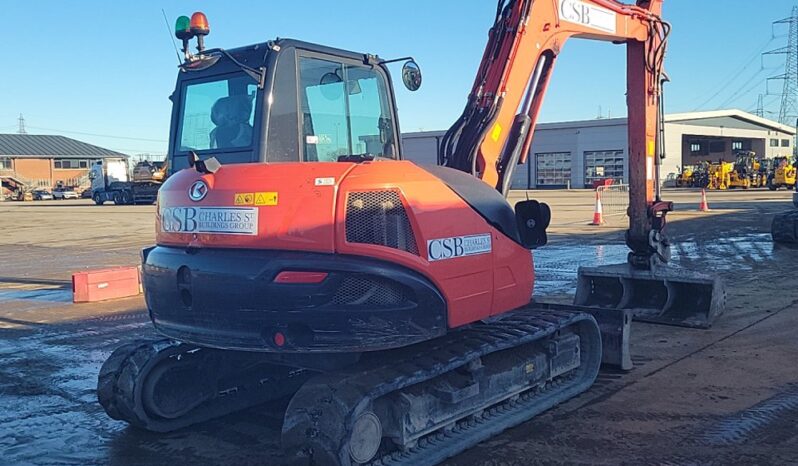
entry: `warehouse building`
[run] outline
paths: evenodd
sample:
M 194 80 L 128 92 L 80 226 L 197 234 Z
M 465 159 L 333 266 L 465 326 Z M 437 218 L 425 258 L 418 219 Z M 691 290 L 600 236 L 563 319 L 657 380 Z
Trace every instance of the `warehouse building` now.
M 0 134 L 0 180 L 4 192 L 0 194 L 7 194 L 22 187 L 51 189 L 58 185 L 78 187 L 88 184 L 88 172 L 93 162 L 107 158 L 128 158 L 124 154 L 62 136 L 18 134 Z
M 514 189 L 576 188 L 591 188 L 597 180 L 611 178 L 618 182 L 628 181 L 628 139 L 626 117 L 567 122 L 543 123 L 538 125 L 527 162 L 516 169 L 513 182 Z M 670 173 L 678 173 L 681 166 L 697 164 L 702 161 L 735 161 L 737 152 L 751 150 L 761 157 L 792 156 L 796 130 L 791 127 L 738 110 L 715 111 L 666 115 L 665 142 L 666 159 L 662 162 L 662 180 Z M 437 163 L 437 149 L 445 132 L 441 130 L 404 134 L 402 138 L 405 157 L 420 163 Z

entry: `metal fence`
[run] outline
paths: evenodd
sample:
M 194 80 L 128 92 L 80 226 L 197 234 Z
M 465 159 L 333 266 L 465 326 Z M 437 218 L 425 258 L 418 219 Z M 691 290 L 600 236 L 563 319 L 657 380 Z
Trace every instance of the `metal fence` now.
M 604 215 L 627 215 L 627 211 L 629 206 L 629 184 L 614 184 L 607 186 L 599 186 L 596 190 L 601 200 Z

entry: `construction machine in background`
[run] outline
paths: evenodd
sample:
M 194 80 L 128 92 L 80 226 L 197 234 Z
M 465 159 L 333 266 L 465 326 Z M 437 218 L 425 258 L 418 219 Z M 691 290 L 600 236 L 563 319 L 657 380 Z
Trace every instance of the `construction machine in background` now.
M 771 225 L 771 231 L 773 242 L 780 243 L 794 246 L 798 246 L 798 184 L 794 188 L 792 201 L 795 209 L 775 215 Z
M 153 182 L 160 183 L 164 181 L 166 174 L 166 161 L 154 161 L 144 160 L 137 163 L 132 170 L 132 181 L 137 182 Z
M 781 156 L 773 158 L 770 162 L 770 167 L 767 179 L 767 185 L 770 190 L 777 190 L 782 188 L 791 189 L 796 188 L 796 183 L 797 173 L 795 164 L 792 163 L 788 157 Z
M 694 187 L 695 180 L 694 175 L 696 170 L 696 166 L 692 165 L 686 165 L 681 168 L 680 172 L 675 181 L 675 187 Z
M 763 164 L 757 157 L 755 151 L 741 151 L 737 153 L 735 164 L 729 176 L 729 188 L 740 188 L 744 189 L 764 187 L 767 179 L 762 170 Z
M 734 170 L 734 164 L 730 162 L 726 162 L 720 159 L 717 163 L 709 163 L 708 168 L 708 189 L 715 190 L 724 190 L 729 189 L 731 181 L 731 175 Z
M 422 167 L 403 159 L 395 100 L 387 64 L 395 61 L 285 38 L 229 50 L 203 48 L 209 25 L 203 13 L 177 19 L 176 30 L 186 58 L 174 89 L 168 177 L 159 191 L 156 246 L 142 252 L 144 294 L 153 324 L 166 339 L 124 344 L 102 365 L 97 398 L 110 416 L 151 431 L 170 431 L 280 397 L 291 396 L 283 421 L 282 446 L 287 451 L 312 458 L 313 464 L 435 464 L 590 388 L 603 361 L 630 368 L 631 361 L 616 351 L 627 341 L 630 316 L 677 324 L 709 323 L 723 308 L 719 279 L 666 267 L 670 251 L 664 221 L 673 204 L 660 199 L 663 61 L 669 25 L 660 18 L 662 0 L 639 0 L 635 6 L 608 0 L 559 1 L 499 0 L 496 15 L 466 108 L 441 142 L 440 167 Z M 511 206 L 506 200 L 515 167 L 526 160 L 545 91 L 561 48 L 571 36 L 626 44 L 630 195 L 627 265 L 579 269 L 577 305 L 560 306 L 531 302 L 535 275 L 530 250 L 544 245 L 551 212 L 546 205 L 530 199 Z M 403 59 L 402 82 L 412 91 L 421 86 L 421 72 L 413 60 Z M 195 36 L 199 53 L 188 51 Z
M 710 164 L 707 160 L 696 164 L 692 174 L 692 183 L 691 187 L 700 188 L 707 188 L 710 182 L 709 173 L 709 168 Z
M 96 162 L 90 167 L 89 176 L 91 187 L 92 198 L 96 205 L 102 205 L 106 202 L 112 202 L 117 205 L 146 204 L 156 203 L 158 190 L 164 177 L 162 169 L 151 170 L 151 166 L 140 162 L 135 166 L 132 177 L 128 171 L 128 161 L 123 158 L 107 158 Z

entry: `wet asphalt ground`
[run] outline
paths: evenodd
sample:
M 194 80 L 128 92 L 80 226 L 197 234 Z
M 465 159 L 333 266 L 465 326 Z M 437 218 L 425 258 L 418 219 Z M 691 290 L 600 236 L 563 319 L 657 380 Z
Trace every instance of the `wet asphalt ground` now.
M 448 461 L 452 465 L 603 464 L 798 464 L 798 255 L 798 251 L 772 245 L 768 232 L 772 214 L 791 208 L 789 192 L 748 191 L 709 194 L 711 213 L 695 212 L 699 199 L 695 192 L 666 193 L 679 204 L 670 224 L 675 266 L 720 274 L 728 284 L 728 312 L 708 331 L 634 323 L 632 333 L 633 370 L 627 373 L 604 370 L 592 390 Z M 80 306 L 71 304 L 70 272 L 87 268 L 137 263 L 139 249 L 153 242 L 152 206 L 94 206 L 82 201 L 0 204 L 0 464 L 113 464 L 117 465 L 206 464 L 273 465 L 289 462 L 279 451 L 282 403 L 276 402 L 170 434 L 145 433 L 108 418 L 97 403 L 94 391 L 99 367 L 114 348 L 131 339 L 154 337 L 140 297 Z M 586 226 L 592 216 L 592 193 L 583 190 L 529 193 L 550 203 L 554 211 L 550 245 L 535 252 L 538 297 L 567 302 L 574 289 L 577 266 L 624 262 L 626 253 L 623 238 L 624 218 L 610 214 L 607 227 Z

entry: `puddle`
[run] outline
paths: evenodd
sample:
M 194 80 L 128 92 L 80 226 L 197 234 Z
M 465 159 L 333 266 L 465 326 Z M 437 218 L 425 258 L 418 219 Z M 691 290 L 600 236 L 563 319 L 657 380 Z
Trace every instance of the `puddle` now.
M 671 248 L 671 264 L 691 270 L 722 273 L 729 271 L 751 271 L 769 261 L 778 260 L 770 234 L 749 234 L 740 236 L 715 239 L 711 242 L 703 242 L 689 241 L 673 244 Z M 610 244 L 602 245 L 554 245 L 544 247 L 534 252 L 536 278 L 535 287 L 536 296 L 541 297 L 550 294 L 574 294 L 576 289 L 577 269 L 581 266 L 598 266 L 625 263 L 629 249 L 625 244 Z
M 36 301 L 54 303 L 67 303 L 72 301 L 72 292 L 70 289 L 58 288 L 56 289 L 22 289 L 6 290 L 0 289 L 0 302 L 13 300 L 22 301 Z

